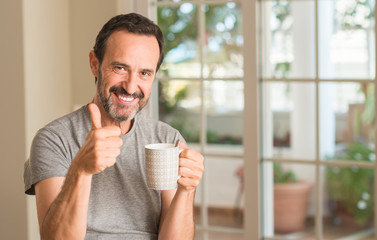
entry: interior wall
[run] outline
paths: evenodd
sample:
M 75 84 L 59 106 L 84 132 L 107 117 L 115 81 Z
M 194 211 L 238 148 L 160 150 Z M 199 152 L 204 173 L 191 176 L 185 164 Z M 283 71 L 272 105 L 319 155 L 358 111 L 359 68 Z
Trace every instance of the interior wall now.
M 0 1 L 0 28 L 1 32 L 0 45 L 1 54 L 0 63 L 1 80 L 2 84 L 1 88 L 0 101 L 1 116 L 0 121 L 0 149 L 2 166 L 0 169 L 0 188 L 1 192 L 0 205 L 0 239 L 27 239 L 27 234 L 26 199 L 22 191 L 23 187 L 22 172 L 25 155 L 25 121 L 24 84 L 23 80 L 24 74 L 23 66 L 22 19 L 22 0 L 14 0 L 10 1 Z
M 25 85 L 27 129 L 27 146 L 30 146 L 31 141 L 37 130 L 56 118 L 65 114 L 71 109 L 71 81 L 70 58 L 70 42 L 68 2 L 64 1 L 32 0 L 34 1 L 24 0 L 24 21 L 25 71 Z
M 25 145 L 26 153 L 23 159 L 27 159 L 29 155 L 31 142 L 35 134 L 38 130 L 49 122 L 59 117 L 68 113 L 71 109 L 72 96 L 71 91 L 70 47 L 69 10 L 69 2 L 65 1 L 33 0 L 35 1 L 23 0 L 23 11 L 24 35 L 23 39 L 24 45 L 24 64 L 25 74 L 24 78 L 25 94 L 25 120 L 26 132 Z M 28 239 L 40 239 L 35 200 L 34 196 L 27 196 L 28 222 Z M 18 190 L 23 194 L 23 186 Z
M 89 63 L 89 52 L 92 50 L 95 43 L 95 38 L 105 22 L 106 22 L 117 13 L 117 0 L 109 0 L 105 1 L 101 0 L 82 0 L 78 1 L 70 0 L 70 18 L 71 48 L 72 89 L 72 102 L 75 107 L 86 104 L 93 99 L 95 89 L 94 78 L 90 70 Z

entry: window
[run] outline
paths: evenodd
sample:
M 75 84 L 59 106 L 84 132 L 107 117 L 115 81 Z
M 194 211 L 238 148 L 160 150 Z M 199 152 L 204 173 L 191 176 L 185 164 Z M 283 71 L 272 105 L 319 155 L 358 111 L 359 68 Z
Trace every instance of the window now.
M 338 0 L 276 1 L 262 0 L 261 5 L 261 14 L 260 25 L 262 32 L 260 57 L 262 64 L 262 91 L 261 95 L 263 128 L 262 133 L 263 151 L 263 199 L 275 199 L 263 205 L 262 215 L 264 220 L 262 233 L 266 239 L 374 239 L 375 214 L 374 184 L 375 166 L 375 80 L 376 76 L 374 14 L 375 1 Z M 293 200 L 288 198 L 288 189 L 291 187 L 298 189 L 304 194 L 302 203 L 296 201 L 299 197 L 297 191 Z M 303 207 L 297 218 L 292 215 L 299 212 L 299 206 Z M 301 184 L 283 184 L 296 180 Z M 288 216 L 284 215 L 284 210 L 288 210 Z M 295 206 L 289 205 L 294 201 Z

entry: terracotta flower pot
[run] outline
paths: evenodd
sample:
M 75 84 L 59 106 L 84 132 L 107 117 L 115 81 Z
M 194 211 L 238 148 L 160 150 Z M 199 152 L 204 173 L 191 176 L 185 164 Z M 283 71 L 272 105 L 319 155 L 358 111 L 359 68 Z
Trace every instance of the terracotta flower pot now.
M 305 181 L 299 181 L 296 183 L 278 183 L 274 185 L 274 226 L 275 232 L 282 233 L 287 233 L 299 231 L 305 229 L 305 221 L 307 216 L 307 212 L 308 202 L 312 186 L 311 182 Z

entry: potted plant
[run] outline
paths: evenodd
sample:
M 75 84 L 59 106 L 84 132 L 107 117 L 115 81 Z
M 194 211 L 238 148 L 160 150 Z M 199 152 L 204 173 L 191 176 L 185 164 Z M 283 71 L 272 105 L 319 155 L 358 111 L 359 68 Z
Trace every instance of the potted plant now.
M 365 228 L 371 226 L 373 222 L 374 210 L 374 168 L 347 167 L 329 166 L 326 171 L 326 176 L 327 190 L 330 200 L 330 208 L 334 223 L 349 228 Z M 365 98 L 365 104 L 349 104 L 347 137 L 344 150 L 327 159 L 335 161 L 339 160 L 343 161 L 362 162 L 374 163 L 376 157 L 373 148 L 368 147 L 374 142 L 375 120 L 375 92 L 374 85 L 363 83 L 360 89 Z
M 327 189 L 331 204 L 329 208 L 333 211 L 334 223 L 341 225 L 345 227 L 362 228 L 367 227 L 372 224 L 374 211 L 374 174 L 373 169 L 354 167 L 345 167 L 331 166 L 327 168 L 326 177 Z M 374 152 L 366 146 L 360 143 L 353 143 L 346 148 L 343 154 L 339 154 L 334 157 L 336 160 L 349 161 L 354 161 L 375 162 L 375 157 Z
M 309 181 L 297 180 L 295 173 L 292 170 L 284 171 L 280 164 L 275 162 L 274 165 L 274 228 L 276 233 L 287 233 L 299 231 L 305 229 L 305 223 L 307 216 L 307 211 L 310 193 L 311 193 L 312 185 Z

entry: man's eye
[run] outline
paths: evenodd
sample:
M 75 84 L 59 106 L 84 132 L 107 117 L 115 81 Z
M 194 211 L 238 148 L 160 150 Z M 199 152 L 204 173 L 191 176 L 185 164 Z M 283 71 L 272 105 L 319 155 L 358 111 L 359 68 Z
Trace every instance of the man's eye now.
M 127 70 L 123 67 L 121 66 L 114 66 L 113 69 L 114 72 L 119 73 L 123 73 Z
M 143 71 L 142 73 L 141 71 L 141 75 L 145 77 L 147 77 L 151 75 L 151 73 L 147 71 Z

